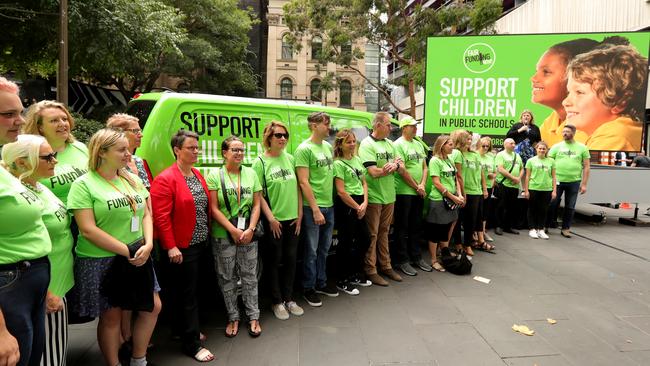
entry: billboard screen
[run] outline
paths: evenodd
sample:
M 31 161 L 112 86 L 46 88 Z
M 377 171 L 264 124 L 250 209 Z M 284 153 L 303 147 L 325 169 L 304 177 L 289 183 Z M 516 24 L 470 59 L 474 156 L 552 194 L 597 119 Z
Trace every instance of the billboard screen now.
M 523 111 L 530 111 L 544 141 L 552 145 L 562 140 L 562 128 L 567 122 L 577 127 L 576 139 L 595 151 L 641 151 L 648 77 L 649 32 L 628 32 L 623 33 L 554 34 L 429 37 L 427 46 L 424 135 L 445 134 L 457 129 L 466 129 L 472 132 L 493 137 L 495 145 L 501 145 L 509 129 L 518 122 Z

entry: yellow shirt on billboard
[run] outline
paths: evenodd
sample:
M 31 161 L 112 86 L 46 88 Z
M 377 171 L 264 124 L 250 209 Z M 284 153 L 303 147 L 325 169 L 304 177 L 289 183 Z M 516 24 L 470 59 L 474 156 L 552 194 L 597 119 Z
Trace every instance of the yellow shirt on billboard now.
M 641 151 L 642 128 L 642 124 L 628 117 L 623 116 L 609 122 L 607 122 L 598 127 L 591 136 L 585 143 L 590 150 L 628 151 Z
M 559 142 L 563 141 L 562 131 L 567 121 L 560 121 L 559 117 L 556 111 L 553 111 L 544 121 L 540 127 L 539 126 L 542 140 L 546 142 L 550 146 L 551 146 Z M 573 140 L 584 143 L 589 139 L 589 135 L 582 131 L 577 130 Z

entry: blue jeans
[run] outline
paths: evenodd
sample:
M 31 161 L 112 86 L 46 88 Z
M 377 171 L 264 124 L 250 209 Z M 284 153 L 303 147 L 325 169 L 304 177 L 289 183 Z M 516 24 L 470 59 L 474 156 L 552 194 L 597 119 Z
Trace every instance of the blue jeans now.
M 547 227 L 552 227 L 557 217 L 557 212 L 563 193 L 565 197 L 564 209 L 562 221 L 562 229 L 570 229 L 575 210 L 575 207 L 580 187 L 581 181 L 567 183 L 561 182 L 557 185 L 556 192 L 556 198 L 550 202 L 549 210 L 547 218 Z
M 19 268 L 0 271 L 0 305 L 8 330 L 17 340 L 19 346 L 20 356 L 19 366 L 38 366 L 45 347 L 45 298 L 50 278 L 50 263 L 46 261 L 28 265 L 23 265 Z
M 325 287 L 327 279 L 326 272 L 326 262 L 328 253 L 332 240 L 332 235 L 334 224 L 334 208 L 330 207 L 326 208 L 320 207 L 321 212 L 325 218 L 326 222 L 322 225 L 318 225 L 314 222 L 312 209 L 308 206 L 303 206 L 302 233 L 305 245 L 304 249 L 303 268 L 303 289 L 312 289 L 316 286 Z

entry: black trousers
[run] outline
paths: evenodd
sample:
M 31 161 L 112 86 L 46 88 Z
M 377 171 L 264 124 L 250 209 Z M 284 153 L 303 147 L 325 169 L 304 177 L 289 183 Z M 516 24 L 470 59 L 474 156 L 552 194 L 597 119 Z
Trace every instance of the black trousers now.
M 500 185 L 497 190 L 498 194 L 497 213 L 497 226 L 505 230 L 511 229 L 518 219 L 517 215 L 518 199 L 518 195 L 519 191 L 518 188 L 513 188 Z
M 551 199 L 552 191 L 543 191 L 529 190 L 530 198 L 529 196 L 528 213 L 528 224 L 530 229 L 543 229 L 545 226 L 546 217 L 549 206 Z
M 473 234 L 478 231 L 482 231 L 482 223 L 483 199 L 483 195 L 473 195 L 467 194 L 466 196 L 467 200 L 465 205 L 461 210 L 463 213 L 463 222 L 464 236 L 463 245 L 467 247 L 471 246 L 473 239 Z
M 199 302 L 197 290 L 199 279 L 200 266 L 199 264 L 202 257 L 209 254 L 207 241 L 180 250 L 183 256 L 183 260 L 181 264 L 176 264 L 168 262 L 170 281 L 170 292 L 172 305 L 173 321 L 173 326 L 176 334 L 181 335 L 182 348 L 184 353 L 193 356 L 201 345 L 200 339 L 199 316 Z
M 266 268 L 268 272 L 270 284 L 271 293 L 273 304 L 278 304 L 284 302 L 292 301 L 293 292 L 297 261 L 297 252 L 299 237 L 295 234 L 296 226 L 291 224 L 294 220 L 281 221 L 282 234 L 279 238 L 275 238 L 269 227 L 266 227 L 266 240 L 269 246 L 268 251 L 268 257 L 269 262 Z
M 421 259 L 420 246 L 420 235 L 422 228 L 424 199 L 416 195 L 397 195 L 394 210 L 394 238 L 390 250 L 392 265 L 402 264 L 410 262 L 416 262 Z
M 357 212 L 348 206 L 337 196 L 335 200 L 335 225 L 337 229 L 337 233 L 338 243 L 336 248 L 335 267 L 335 276 L 338 281 L 345 281 L 357 274 L 363 272 L 364 261 L 370 242 L 370 234 L 365 220 L 357 218 Z M 350 195 L 359 204 L 363 202 L 363 196 L 359 195 Z

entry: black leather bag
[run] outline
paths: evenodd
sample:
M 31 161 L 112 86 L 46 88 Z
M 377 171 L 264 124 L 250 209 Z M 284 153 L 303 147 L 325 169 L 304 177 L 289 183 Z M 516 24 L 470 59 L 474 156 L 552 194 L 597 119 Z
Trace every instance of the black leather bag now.
M 466 253 L 464 251 L 460 254 L 453 256 L 448 248 L 446 247 L 441 249 L 441 261 L 446 271 L 458 275 L 465 275 L 471 273 L 472 265 L 471 261 L 467 257 Z

